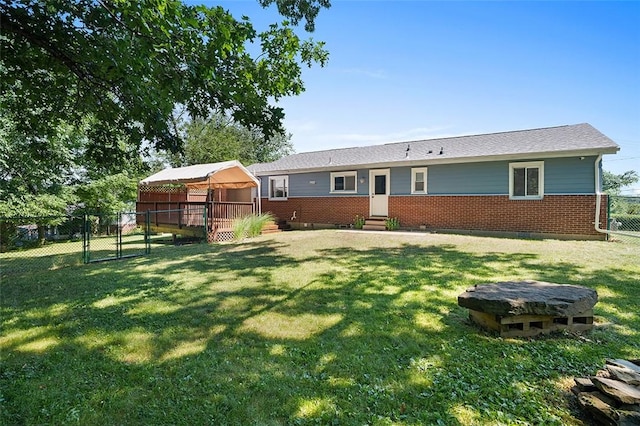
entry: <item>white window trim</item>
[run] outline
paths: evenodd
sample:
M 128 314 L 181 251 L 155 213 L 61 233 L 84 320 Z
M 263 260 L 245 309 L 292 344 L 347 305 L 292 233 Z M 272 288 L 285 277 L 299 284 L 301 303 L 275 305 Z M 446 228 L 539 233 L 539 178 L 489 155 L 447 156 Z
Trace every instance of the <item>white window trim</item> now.
M 268 199 L 271 201 L 287 201 L 290 189 L 289 186 L 289 175 L 279 175 L 277 176 L 269 176 L 268 181 L 268 185 L 267 189 L 268 195 Z M 284 179 L 286 191 L 286 197 L 273 197 L 271 192 L 272 186 L 271 182 L 275 180 L 279 180 Z
M 353 194 L 357 193 L 358 187 L 358 182 L 357 171 L 346 171 L 342 172 L 334 172 L 330 173 L 330 193 L 345 194 Z M 335 190 L 335 177 L 346 177 L 349 176 L 354 176 L 354 190 Z
M 411 168 L 411 194 L 427 194 L 427 167 L 422 167 L 420 168 Z M 416 177 L 416 173 L 420 173 L 421 171 L 424 175 L 424 190 L 420 191 L 416 191 L 415 189 Z
M 544 195 L 544 161 L 533 161 L 531 162 L 523 162 L 509 163 L 509 198 L 513 200 L 538 200 L 543 199 Z M 538 176 L 539 194 L 534 196 L 530 195 L 518 196 L 513 195 L 514 189 L 514 168 L 538 168 L 539 172 Z

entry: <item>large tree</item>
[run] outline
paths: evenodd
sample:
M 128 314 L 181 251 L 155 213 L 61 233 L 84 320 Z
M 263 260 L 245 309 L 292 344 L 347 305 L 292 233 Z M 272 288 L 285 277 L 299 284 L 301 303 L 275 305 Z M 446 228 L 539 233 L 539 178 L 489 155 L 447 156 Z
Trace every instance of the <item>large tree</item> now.
M 137 150 L 145 140 L 160 149 L 180 151 L 183 142 L 175 113 L 185 111 L 191 118 L 208 117 L 212 110 L 229 114 L 236 121 L 270 136 L 282 132 L 283 110 L 270 103 L 282 97 L 301 93 L 304 89 L 301 74 L 301 65 L 324 64 L 328 56 L 321 43 L 301 39 L 294 30 L 301 22 L 309 32 L 320 9 L 329 6 L 329 0 L 258 0 L 263 7 L 275 4 L 287 21 L 272 24 L 264 31 L 258 32 L 247 17 L 237 19 L 221 7 L 191 6 L 175 0 L 0 0 L 0 91 L 5 115 L 17 125 L 20 132 L 35 137 L 54 136 L 61 123 L 85 126 L 90 145 L 87 150 L 106 164 L 133 150 L 121 145 L 123 141 Z
M 631 185 L 637 182 L 640 178 L 637 172 L 633 170 L 630 170 L 618 175 L 614 173 L 606 171 L 603 171 L 603 178 L 602 187 L 603 191 L 611 195 L 620 195 L 621 190 L 623 187 Z
M 64 123 L 59 124 L 50 136 L 34 136 L 23 132 L 18 124 L 7 118 L 4 111 L 0 111 L 0 216 L 43 216 L 64 214 L 69 211 L 69 204 L 85 203 L 89 200 L 75 198 L 77 185 L 86 186 L 105 179 L 113 175 L 127 175 L 135 183 L 139 177 L 148 172 L 138 152 L 120 140 L 115 140 L 114 145 L 122 147 L 119 161 L 108 162 L 96 160 L 87 136 L 87 126 L 74 126 Z M 126 173 L 121 172 L 126 169 Z
M 79 168 L 76 161 L 80 156 L 82 137 L 70 126 L 58 126 L 54 135 L 50 137 L 39 137 L 26 135 L 17 130 L 15 125 L 0 113 L 0 216 L 38 216 L 64 213 L 68 203 L 73 202 L 69 188 L 75 181 L 75 173 Z
M 207 120 L 199 119 L 193 120 L 185 125 L 185 144 L 183 152 L 170 156 L 169 161 L 173 166 L 185 166 L 195 164 L 211 163 L 232 160 L 239 160 L 242 164 L 247 165 L 259 162 L 268 162 L 273 161 L 293 152 L 293 148 L 290 139 L 290 135 L 279 133 L 266 137 L 261 131 L 244 126 L 221 114 L 215 114 Z

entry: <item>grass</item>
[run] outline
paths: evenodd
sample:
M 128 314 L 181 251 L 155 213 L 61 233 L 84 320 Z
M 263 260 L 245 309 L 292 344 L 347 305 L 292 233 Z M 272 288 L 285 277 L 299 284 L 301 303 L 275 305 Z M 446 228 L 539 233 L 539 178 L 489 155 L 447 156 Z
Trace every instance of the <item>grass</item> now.
M 83 264 L 83 239 L 56 242 L 48 240 L 44 245 L 33 248 L 0 253 L 0 277 L 7 279 L 12 279 L 14 275 L 18 275 L 26 273 L 32 274 L 36 271 L 45 271 L 73 266 L 77 267 Z M 97 261 L 105 259 L 115 258 L 117 254 L 117 244 L 116 235 L 109 236 L 91 236 L 88 248 L 90 261 Z M 122 236 L 122 257 L 144 254 L 145 248 L 144 233 L 137 232 Z M 159 234 L 151 236 L 150 246 L 157 248 L 162 244 L 171 240 L 171 234 Z
M 529 241 L 432 234 L 372 233 L 341 231 L 286 232 L 238 243 L 215 245 L 199 244 L 153 250 L 148 257 L 10 276 L 2 281 L 2 318 L 0 386 L 0 424 L 238 424 L 282 425 L 331 424 L 414 425 L 583 424 L 570 390 L 573 377 L 594 374 L 608 357 L 640 358 L 640 255 L 637 245 L 601 242 Z M 457 306 L 457 295 L 473 284 L 513 279 L 533 279 L 590 286 L 598 291 L 600 299 L 595 308 L 596 328 L 583 336 L 561 334 L 531 339 L 503 339 L 469 324 L 465 310 Z

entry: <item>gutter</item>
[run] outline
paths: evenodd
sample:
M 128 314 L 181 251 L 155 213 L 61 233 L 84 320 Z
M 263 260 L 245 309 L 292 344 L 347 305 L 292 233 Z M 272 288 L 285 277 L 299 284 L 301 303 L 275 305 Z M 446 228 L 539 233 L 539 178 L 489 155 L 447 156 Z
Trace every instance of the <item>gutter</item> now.
M 348 163 L 333 165 L 319 165 L 311 167 L 295 168 L 288 168 L 257 170 L 253 171 L 254 175 L 261 176 L 295 174 L 352 170 L 380 169 L 394 167 L 414 167 L 423 166 L 476 163 L 500 161 L 518 161 L 541 160 L 554 158 L 579 157 L 588 157 L 605 154 L 616 153 L 617 149 L 606 150 L 600 149 L 576 150 L 572 150 L 553 152 L 534 152 L 523 154 L 516 153 L 481 156 L 455 157 L 450 157 L 438 158 L 438 154 L 434 154 L 430 157 L 424 157 L 415 159 L 411 158 L 404 158 L 400 160 L 393 160 L 380 162 L 366 163 Z

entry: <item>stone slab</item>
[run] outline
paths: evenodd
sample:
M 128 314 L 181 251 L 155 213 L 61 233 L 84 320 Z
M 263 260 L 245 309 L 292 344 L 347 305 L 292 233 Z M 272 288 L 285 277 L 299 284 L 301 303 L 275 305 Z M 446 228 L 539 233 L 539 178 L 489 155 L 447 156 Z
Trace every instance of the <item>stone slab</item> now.
M 613 365 L 606 365 L 606 369 L 607 369 L 611 377 L 628 384 L 636 386 L 640 386 L 640 373 L 633 370 L 625 367 L 621 367 Z
M 591 379 L 594 384 L 600 391 L 613 398 L 625 404 L 640 404 L 640 388 L 615 380 L 597 377 Z
M 570 317 L 592 309 L 598 300 L 598 296 L 595 290 L 582 286 L 534 281 L 520 281 L 518 282 L 505 282 L 477 285 L 468 289 L 458 296 L 458 304 L 462 307 L 477 311 L 500 315 L 544 315 Z
M 622 359 L 607 359 L 606 362 L 608 365 L 612 365 L 620 367 L 627 368 L 635 372 L 640 374 L 640 366 L 630 361 Z

